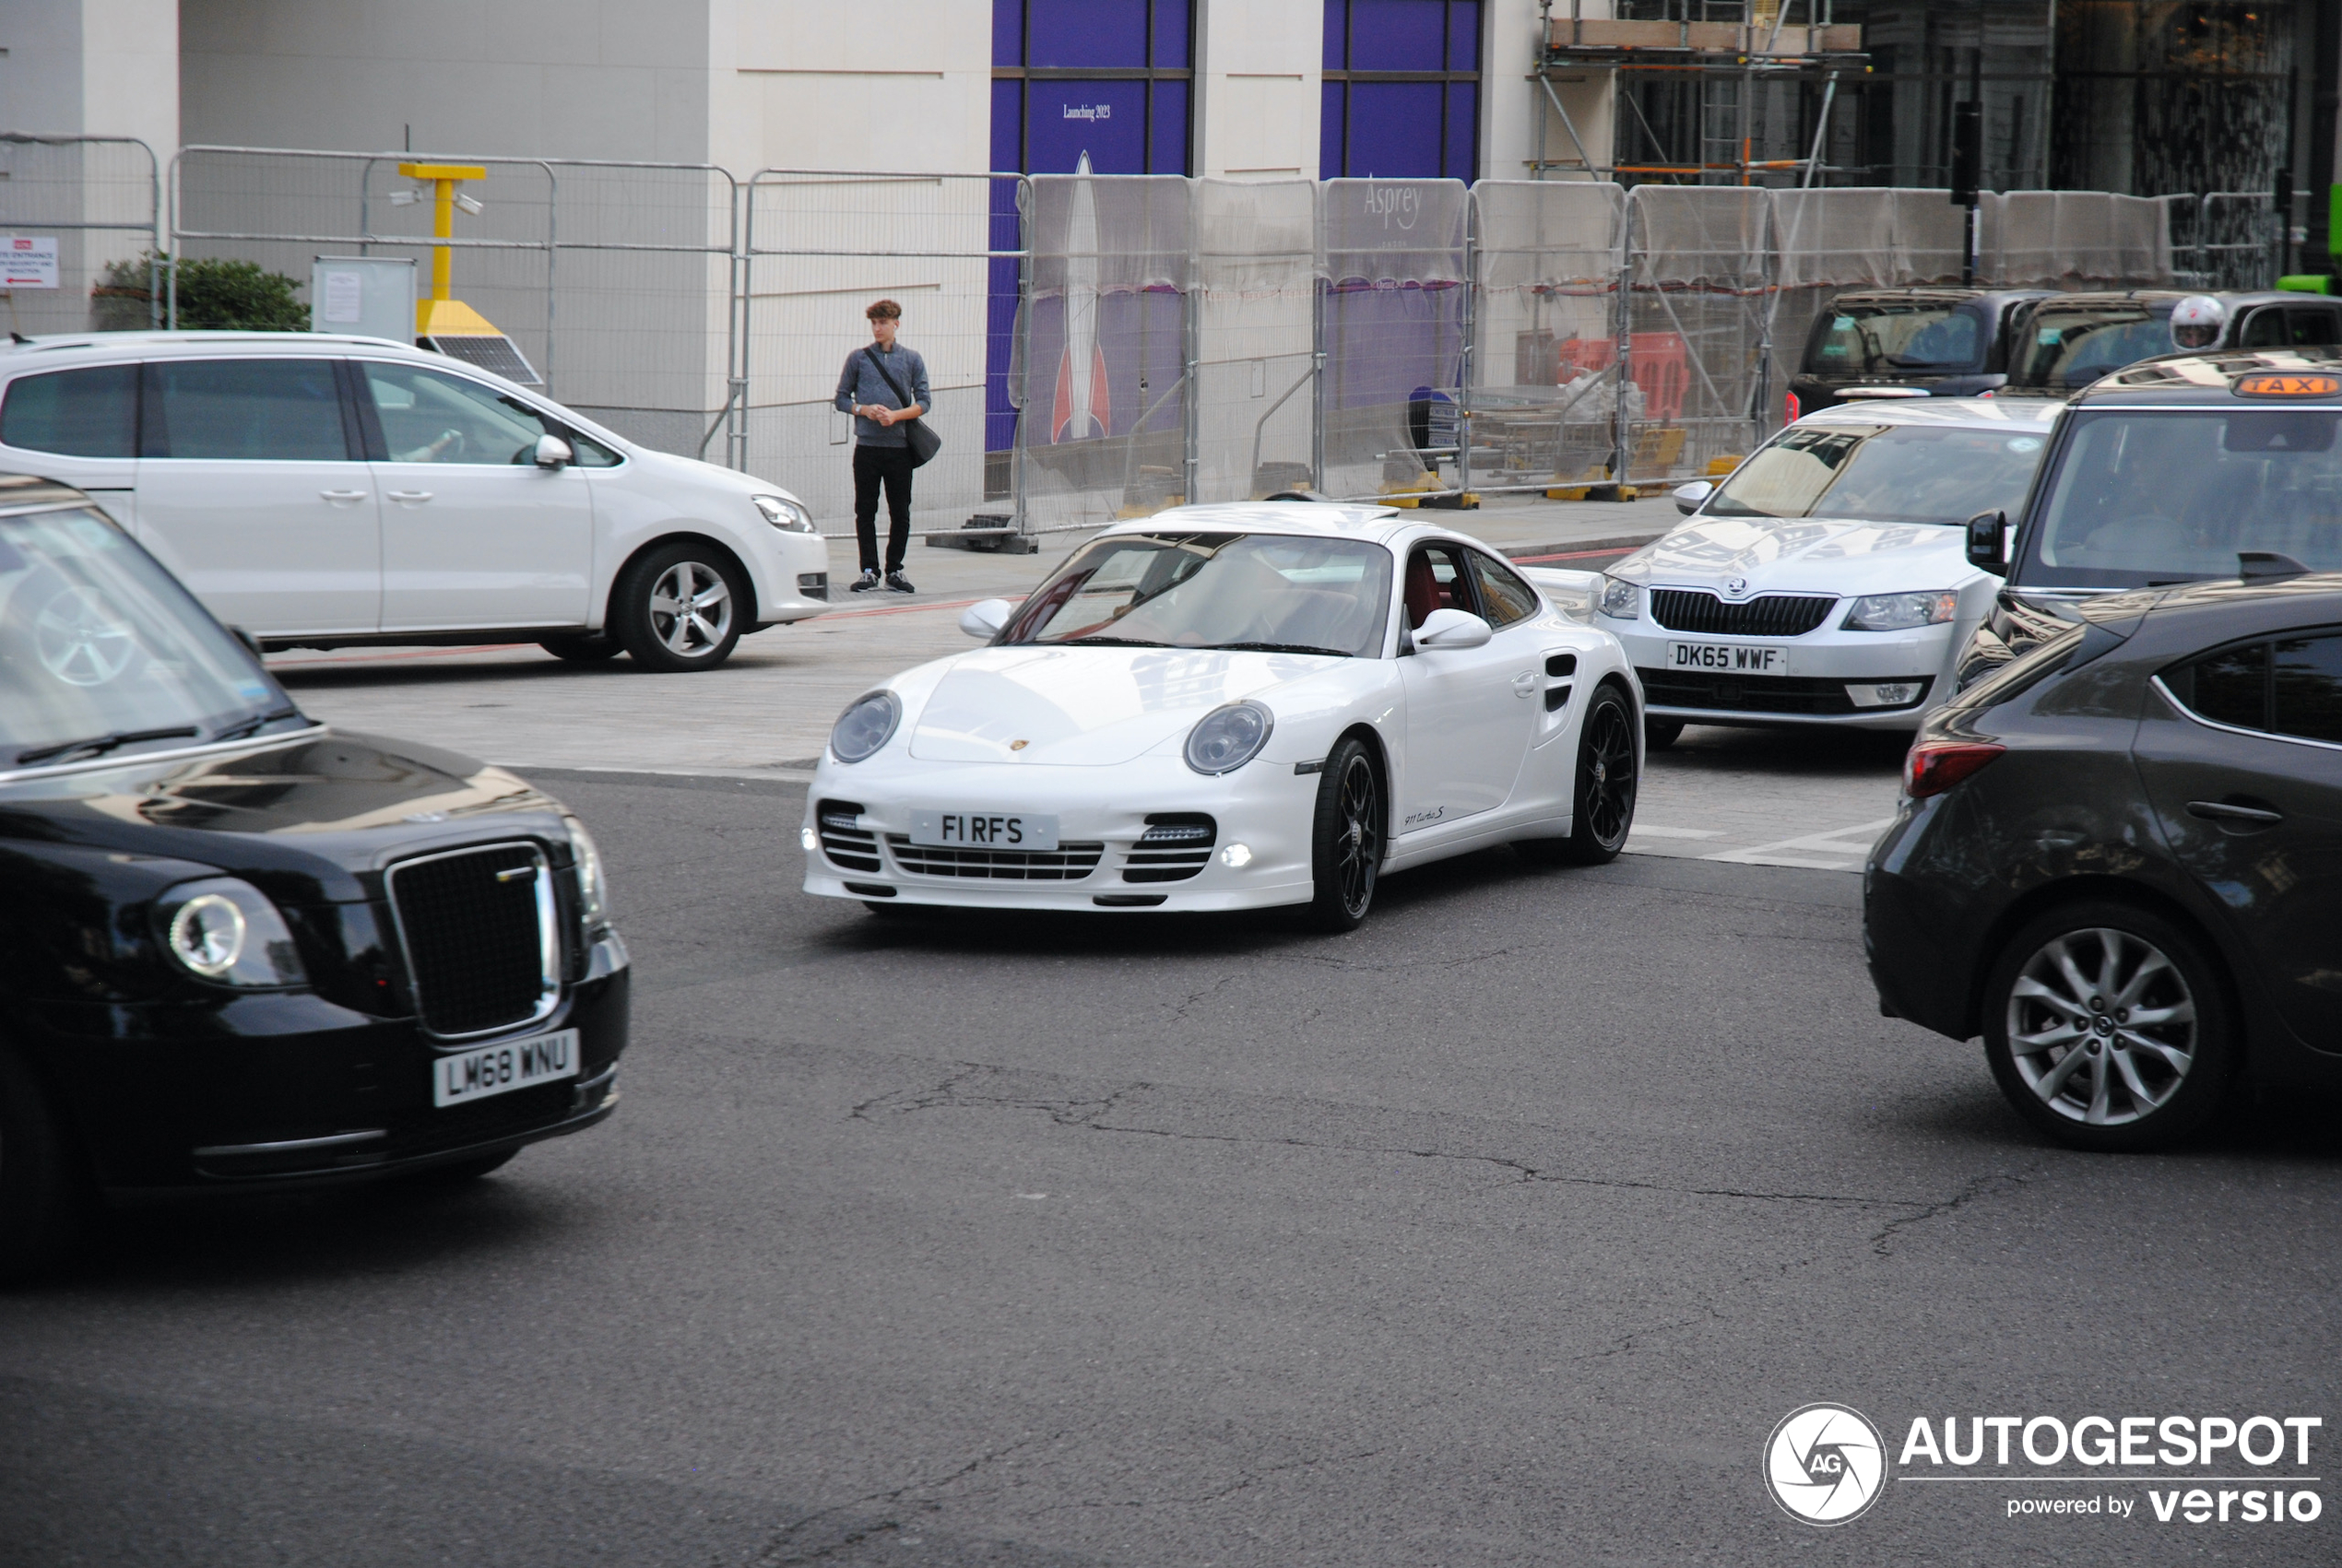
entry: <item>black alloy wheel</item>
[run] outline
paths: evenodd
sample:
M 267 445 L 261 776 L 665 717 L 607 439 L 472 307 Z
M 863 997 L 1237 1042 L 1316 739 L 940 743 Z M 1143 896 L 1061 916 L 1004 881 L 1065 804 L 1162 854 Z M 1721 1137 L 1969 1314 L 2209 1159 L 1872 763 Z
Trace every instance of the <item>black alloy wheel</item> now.
M 1622 852 L 1632 826 L 1638 784 L 1635 719 L 1628 701 L 1614 685 L 1598 686 L 1582 724 L 1573 791 L 1573 830 L 1567 839 L 1552 841 L 1554 858 L 1572 865 L 1608 864 Z
M 1308 908 L 1308 922 L 1319 931 L 1336 935 L 1357 928 L 1371 906 L 1383 855 L 1386 829 L 1381 783 L 1367 746 L 1354 735 L 1336 745 L 1322 772 L 1317 796 L 1312 833 L 1312 865 L 1316 893 Z
M 1680 737 L 1686 726 L 1685 722 L 1666 719 L 1646 718 L 1644 726 L 1647 750 L 1663 750 L 1672 747 Z
M 2164 1147 L 2201 1126 L 2225 1101 L 2238 1064 L 2237 1028 L 2221 972 L 2195 935 L 2149 911 L 2122 902 L 2088 901 L 2049 911 L 2015 934 L 1992 967 L 1983 996 L 1982 1021 L 1989 1066 L 2010 1104 L 2037 1129 L 2071 1147 L 2094 1151 L 2135 1151 Z
M 635 662 L 646 668 L 668 673 L 714 669 L 729 657 L 752 612 L 751 595 L 736 566 L 721 552 L 706 545 L 680 542 L 647 551 L 626 567 L 612 592 L 608 627 Z
M 610 660 L 625 651 L 623 644 L 614 636 L 605 632 L 560 636 L 540 641 L 539 646 L 550 654 L 567 662 L 585 665 L 597 664 Z
M 90 1195 L 77 1170 L 67 1136 L 33 1073 L 4 1048 L 0 1048 L 0 1282 L 33 1278 L 52 1267 L 70 1245 L 87 1215 Z

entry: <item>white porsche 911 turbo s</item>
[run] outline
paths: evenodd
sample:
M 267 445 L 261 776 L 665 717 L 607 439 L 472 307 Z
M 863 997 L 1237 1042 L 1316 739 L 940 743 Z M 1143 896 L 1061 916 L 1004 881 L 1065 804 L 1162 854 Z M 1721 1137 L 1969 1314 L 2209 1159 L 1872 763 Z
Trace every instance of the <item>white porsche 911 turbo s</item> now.
M 1349 930 L 1367 914 L 1379 874 L 1507 842 L 1530 857 L 1593 864 L 1615 857 L 1630 831 L 1641 761 L 1641 692 L 1615 639 L 1563 616 L 1486 546 L 1386 507 L 1283 501 L 1182 507 L 1113 526 L 1080 548 L 1021 605 L 990 599 L 967 609 L 961 625 L 988 646 L 911 668 L 846 707 L 814 776 L 802 831 L 808 893 L 865 901 L 877 913 L 921 904 L 1036 910 L 1220 911 L 1302 904 L 1320 929 Z
M 1686 724 L 1914 730 L 1926 712 L 1954 695 L 1957 659 L 2001 584 L 1967 561 L 1965 522 L 1981 512 L 2019 513 L 2059 407 L 2039 400 L 1917 398 L 1846 403 L 1805 417 L 1780 432 L 1720 485 L 1697 482 L 1675 492 L 1690 517 L 1684 525 L 1605 570 L 1592 622 L 1621 639 L 1650 702 L 1650 742 L 1668 746 Z

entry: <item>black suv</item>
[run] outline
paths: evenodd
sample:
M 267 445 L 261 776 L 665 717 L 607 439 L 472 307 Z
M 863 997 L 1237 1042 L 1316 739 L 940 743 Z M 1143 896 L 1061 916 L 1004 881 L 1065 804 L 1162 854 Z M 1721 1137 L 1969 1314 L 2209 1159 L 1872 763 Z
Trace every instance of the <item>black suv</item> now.
M 280 1188 L 431 1173 L 485 1173 L 529 1141 L 587 1127 L 609 1114 L 629 1013 L 627 954 L 607 917 L 599 861 L 586 830 L 556 802 L 513 775 L 438 750 L 330 731 L 301 714 L 255 655 L 80 491 L 22 476 L 0 476 L 0 1276 L 30 1272 L 56 1254 L 94 1196 Z
M 2105 595 L 2077 607 L 2064 628 L 1927 719 L 1907 760 L 1904 803 L 1864 870 L 1865 946 L 1883 1010 L 1961 1041 L 1982 1034 L 1991 1068 L 2010 1102 L 2041 1131 L 2086 1149 L 2142 1149 L 2182 1136 L 2210 1114 L 2241 1075 L 2275 1092 L 2342 1086 L 2342 572 L 2310 573 L 2267 555 L 2248 558 L 2241 579 Z M 2297 434 L 2323 422 L 2327 459 L 2340 409 L 2271 417 Z
M 2045 291 L 1940 288 L 1863 289 L 1839 295 L 1818 314 L 1810 332 L 1797 374 L 1791 379 L 1788 420 L 1835 405 L 1857 388 L 1868 395 L 1966 396 L 1993 391 L 2006 383 L 2011 366 L 2011 333 L 2025 306 L 2046 296 Z

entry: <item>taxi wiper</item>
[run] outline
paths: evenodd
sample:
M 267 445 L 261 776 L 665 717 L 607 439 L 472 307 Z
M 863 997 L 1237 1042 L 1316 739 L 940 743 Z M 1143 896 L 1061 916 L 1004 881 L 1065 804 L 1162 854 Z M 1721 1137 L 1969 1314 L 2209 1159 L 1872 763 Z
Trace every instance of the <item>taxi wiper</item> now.
M 1314 654 L 1345 657 L 1353 656 L 1347 650 L 1311 645 L 1258 641 L 1240 641 L 1210 645 L 1216 651 L 1251 651 Z
M 15 761 L 19 764 L 37 762 L 84 751 L 94 758 L 125 745 L 155 740 L 196 737 L 200 733 L 195 726 L 173 726 L 135 731 L 112 732 L 100 736 L 23 749 L 17 754 Z
M 245 737 L 271 723 L 301 716 L 298 707 L 288 705 L 282 708 L 251 717 L 222 728 L 211 737 L 215 742 Z
M 1103 635 L 1084 635 L 1061 640 L 1057 645 L 1082 645 L 1140 647 L 1164 647 L 1171 645 L 1157 642 Z

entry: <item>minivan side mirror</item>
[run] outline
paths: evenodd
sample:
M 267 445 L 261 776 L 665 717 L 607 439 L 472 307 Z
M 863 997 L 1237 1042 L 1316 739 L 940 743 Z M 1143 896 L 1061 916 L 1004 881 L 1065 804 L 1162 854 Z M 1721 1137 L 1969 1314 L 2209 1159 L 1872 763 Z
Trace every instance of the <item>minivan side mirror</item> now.
M 574 463 L 574 452 L 568 442 L 548 432 L 540 436 L 536 444 L 533 460 L 539 468 L 557 469 Z
M 1413 632 L 1413 646 L 1422 651 L 1450 651 L 1484 647 L 1492 638 L 1493 631 L 1488 622 L 1480 617 L 1460 609 L 1443 608 L 1432 611 Z
M 970 605 L 963 613 L 959 621 L 960 629 L 969 636 L 988 641 L 998 635 L 1008 620 L 1015 607 L 1011 602 L 1004 598 L 990 598 Z
M 1692 481 L 1677 488 L 1672 492 L 1679 513 L 1692 514 L 1717 488 L 1711 481 L 1703 479 Z
M 1994 511 L 1975 514 L 1966 523 L 1966 556 L 1970 564 L 1993 575 L 2005 577 L 2007 573 L 2005 548 L 2007 524 L 2005 513 Z

